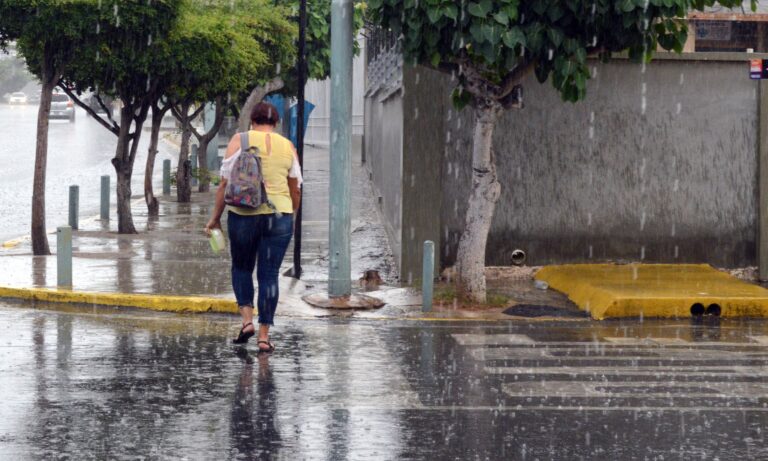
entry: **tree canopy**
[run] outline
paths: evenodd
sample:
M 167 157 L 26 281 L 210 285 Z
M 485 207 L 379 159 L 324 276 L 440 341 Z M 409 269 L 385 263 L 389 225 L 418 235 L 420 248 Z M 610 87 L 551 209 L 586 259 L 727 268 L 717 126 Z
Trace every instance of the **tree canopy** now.
M 490 97 L 503 102 L 523 76 L 532 69 L 541 83 L 549 79 L 565 100 L 576 101 L 584 97 L 590 72 L 586 64 L 587 57 L 595 54 L 607 59 L 613 52 L 628 51 L 631 58 L 648 60 L 659 46 L 668 50 L 681 51 L 687 36 L 687 28 L 684 18 L 689 10 L 714 5 L 715 0 L 464 0 L 369 0 L 368 5 L 373 19 L 402 37 L 403 52 L 408 60 L 457 73 L 461 90 L 455 93 L 455 103 L 466 104 L 472 96 Z M 720 0 L 722 6 L 739 6 L 743 0 Z M 757 1 L 751 0 L 753 9 Z

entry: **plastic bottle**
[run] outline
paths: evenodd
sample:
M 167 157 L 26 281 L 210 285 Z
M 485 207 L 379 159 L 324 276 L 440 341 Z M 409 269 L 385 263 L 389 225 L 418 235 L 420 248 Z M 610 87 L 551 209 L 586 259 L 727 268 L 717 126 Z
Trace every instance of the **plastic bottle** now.
M 211 233 L 210 240 L 209 238 L 210 245 L 214 253 L 220 252 L 225 246 L 225 241 L 224 236 L 220 229 L 213 229 Z

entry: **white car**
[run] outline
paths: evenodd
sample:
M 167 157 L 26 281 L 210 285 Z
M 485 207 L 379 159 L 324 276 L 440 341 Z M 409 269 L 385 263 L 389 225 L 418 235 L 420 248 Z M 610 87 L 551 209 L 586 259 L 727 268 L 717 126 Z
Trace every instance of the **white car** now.
M 28 103 L 28 99 L 26 95 L 22 92 L 14 92 L 16 93 L 12 93 L 9 99 L 9 104 L 21 104 L 23 105 Z

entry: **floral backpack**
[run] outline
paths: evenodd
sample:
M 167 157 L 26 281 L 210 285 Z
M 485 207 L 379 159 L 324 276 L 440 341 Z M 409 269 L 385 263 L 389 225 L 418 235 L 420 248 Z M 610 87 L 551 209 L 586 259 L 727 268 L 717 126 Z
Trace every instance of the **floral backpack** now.
M 251 209 L 256 209 L 265 204 L 271 208 L 275 213 L 279 214 L 274 205 L 268 198 L 265 186 L 259 150 L 256 146 L 249 146 L 248 132 L 240 133 L 241 153 L 234 163 L 225 191 L 225 203 L 232 206 Z

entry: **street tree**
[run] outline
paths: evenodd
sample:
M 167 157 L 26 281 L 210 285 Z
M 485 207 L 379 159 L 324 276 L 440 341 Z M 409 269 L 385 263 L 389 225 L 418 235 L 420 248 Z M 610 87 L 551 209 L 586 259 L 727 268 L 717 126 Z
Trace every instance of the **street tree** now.
M 124 234 L 136 233 L 131 210 L 131 178 L 144 122 L 153 103 L 157 101 L 161 92 L 161 79 L 154 79 L 154 75 L 161 75 L 165 65 L 162 57 L 167 51 L 167 35 L 175 27 L 182 0 L 154 0 L 147 2 L 122 2 L 106 5 L 99 1 L 94 9 L 99 15 L 89 26 L 96 31 L 88 40 L 82 40 L 75 49 L 73 61 L 65 72 L 60 87 L 69 95 L 101 125 L 117 136 L 116 152 L 112 162 L 117 178 L 116 190 L 117 195 L 118 232 Z M 115 118 L 108 110 L 105 119 L 82 100 L 82 95 L 90 91 L 120 100 L 119 116 Z
M 96 2 L 88 0 L 3 0 L 0 4 L 0 47 L 5 47 L 11 41 L 16 41 L 18 53 L 25 59 L 30 70 L 39 80 L 42 86 L 40 102 L 38 112 L 32 202 L 31 235 L 33 254 L 38 255 L 50 254 L 45 218 L 45 191 L 49 119 L 53 90 L 60 82 L 66 70 L 73 60 L 80 42 L 92 33 L 94 21 L 93 10 Z
M 250 124 L 250 110 L 267 95 L 273 93 L 280 93 L 286 96 L 295 96 L 298 88 L 298 70 L 295 62 L 298 36 L 294 33 L 288 43 L 282 42 L 269 48 L 283 59 L 272 58 L 276 64 L 273 74 L 267 79 L 256 82 L 241 98 L 238 123 L 240 131 L 246 131 Z M 327 79 L 330 74 L 330 32 L 331 0 L 307 0 L 306 61 L 308 78 L 319 80 Z M 364 2 L 356 2 L 353 29 L 355 35 L 364 25 Z M 288 10 L 288 18 L 294 26 L 298 27 L 299 0 L 290 0 L 284 3 Z M 359 44 L 356 40 L 353 45 L 356 56 L 359 52 Z
M 290 48 L 296 28 L 286 20 L 286 9 L 267 0 L 241 0 L 235 4 L 228 2 L 191 2 L 188 12 L 183 15 L 171 37 L 171 46 L 174 66 L 171 72 L 171 84 L 166 93 L 174 115 L 181 123 L 182 133 L 177 174 L 177 192 L 179 202 L 189 202 L 191 195 L 190 174 L 187 163 L 191 136 L 199 142 L 198 158 L 200 165 L 207 165 L 207 146 L 216 137 L 235 95 L 241 94 L 257 82 L 263 82 L 273 75 L 272 69 L 292 59 L 293 52 Z M 207 102 L 214 102 L 214 120 L 208 130 L 201 133 L 192 124 Z M 209 174 L 201 174 L 200 191 L 205 193 L 209 186 Z
M 589 57 L 609 58 L 613 53 L 626 51 L 635 60 L 648 62 L 657 47 L 681 52 L 687 36 L 686 16 L 688 11 L 714 5 L 715 0 L 433 0 L 368 0 L 372 21 L 399 36 L 406 62 L 424 65 L 453 75 L 457 84 L 451 97 L 458 108 L 469 105 L 474 112 L 475 124 L 472 151 L 467 160 L 472 169 L 472 186 L 469 198 L 464 231 L 460 239 L 457 258 L 457 283 L 461 297 L 471 302 L 486 302 L 486 287 L 484 274 L 487 238 L 500 190 L 492 147 L 492 137 L 497 120 L 506 109 L 521 107 L 522 83 L 533 72 L 540 83 L 549 80 L 565 101 L 575 102 L 584 98 L 590 73 L 587 63 Z M 739 6 L 743 0 L 720 0 L 722 6 Z

